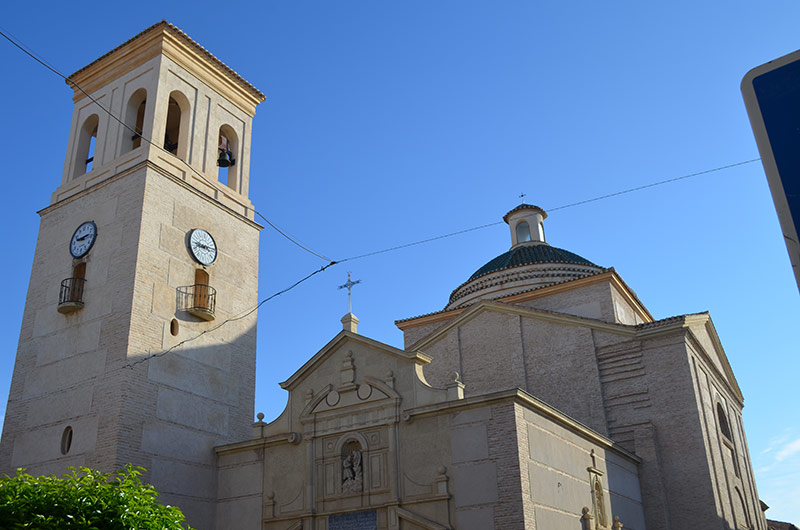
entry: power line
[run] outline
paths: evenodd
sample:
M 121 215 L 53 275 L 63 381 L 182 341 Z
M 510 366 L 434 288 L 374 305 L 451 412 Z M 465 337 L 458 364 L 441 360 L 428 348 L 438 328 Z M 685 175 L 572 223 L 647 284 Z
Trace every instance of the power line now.
M 619 191 L 588 199 L 552 208 L 545 208 L 545 211 L 550 212 L 561 210 L 597 201 L 629 193 L 686 179 L 697 176 L 711 173 L 755 162 L 760 160 L 760 158 L 756 158 L 722 166 L 660 181 Z M 503 224 L 503 221 L 499 221 L 461 230 L 413 242 L 383 249 L 339 260 L 338 263 L 342 263 L 414 246 L 430 242 L 497 225 Z
M 13 45 L 40 64 L 63 79 L 70 85 L 76 88 L 110 117 L 116 121 L 125 128 L 149 144 L 166 153 L 173 154 L 154 142 L 149 138 L 127 124 L 121 119 L 95 99 L 78 84 L 51 65 L 45 60 L 39 57 L 25 46 L 16 37 L 12 38 L 8 32 L 0 29 L 0 34 Z M 254 210 L 254 213 L 260 217 L 271 227 L 288 240 L 304 250 L 314 255 L 332 263 L 332 260 L 312 250 L 301 244 L 276 226 L 260 213 Z M 187 162 L 184 161 L 189 170 L 201 178 L 206 178 Z
M 257 210 L 252 211 L 282 236 L 305 251 L 329 263 L 304 277 L 288 287 L 271 295 L 241 315 L 226 320 L 211 328 L 207 329 L 195 336 L 184 340 L 161 352 L 153 354 L 128 364 L 129 368 L 155 357 L 163 356 L 183 345 L 220 328 L 228 323 L 245 318 L 271 299 L 291 290 L 313 276 L 336 264 L 365 258 L 431 242 L 502 224 L 501 221 L 481 225 L 429 238 L 365 253 L 340 260 L 334 260 L 311 249 L 278 227 Z M 35 61 L 62 78 L 82 93 L 106 114 L 128 130 L 137 135 L 149 144 L 166 153 L 168 151 L 131 127 L 95 99 L 80 86 L 25 46 L 9 32 L 0 29 L 0 35 Z M 724 170 L 758 161 L 761 158 L 756 158 L 722 166 L 627 189 L 547 209 L 550 212 L 561 210 L 682 180 L 697 176 Z M 186 166 L 194 173 L 202 178 L 206 178 L 187 162 Z
M 264 220 L 267 224 L 284 237 L 302 249 L 324 260 L 329 261 L 331 265 L 337 263 L 336 261 L 312 250 L 305 246 L 282 230 L 280 229 L 259 212 L 254 209 L 254 213 Z
M 697 172 L 677 177 L 620 191 L 568 204 L 554 208 L 546 209 L 546 211 L 551 212 L 576 206 L 609 198 L 661 185 L 693 177 L 723 170 L 755 162 L 762 159 L 756 158 L 748 160 Z

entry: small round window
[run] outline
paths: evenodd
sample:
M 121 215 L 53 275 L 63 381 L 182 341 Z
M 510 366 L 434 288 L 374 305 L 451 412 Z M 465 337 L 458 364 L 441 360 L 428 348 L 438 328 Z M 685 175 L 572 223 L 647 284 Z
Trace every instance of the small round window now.
M 71 447 L 72 439 L 73 435 L 73 431 L 71 426 L 67 426 L 64 430 L 62 435 L 61 444 L 61 451 L 62 455 L 66 455 L 69 451 Z

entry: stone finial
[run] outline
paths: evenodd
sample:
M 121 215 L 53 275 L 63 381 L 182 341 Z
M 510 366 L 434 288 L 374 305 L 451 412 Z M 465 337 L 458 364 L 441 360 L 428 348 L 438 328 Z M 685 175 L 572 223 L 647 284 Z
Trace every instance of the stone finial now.
M 341 368 L 341 384 L 339 388 L 341 390 L 356 389 L 355 380 L 355 368 L 353 360 L 353 351 L 348 351 L 345 355 Z
M 275 517 L 274 509 L 275 507 L 274 492 L 269 492 L 266 497 L 264 504 L 264 508 L 263 512 L 265 518 L 270 519 Z
M 451 382 L 446 385 L 447 395 L 447 400 L 449 401 L 463 399 L 464 397 L 464 389 L 465 385 L 461 382 L 460 378 L 460 374 L 456 371 L 452 371 L 449 375 Z
M 343 329 L 352 333 L 357 333 L 357 327 L 360 320 L 352 313 L 348 313 L 342 317 L 341 321 L 343 325 Z
M 581 518 L 583 530 L 594 530 L 592 521 L 593 517 L 588 507 L 584 506 L 582 509 L 582 513 Z
M 448 495 L 448 486 L 447 468 L 443 465 L 438 467 L 437 471 L 437 475 L 435 479 L 435 493 L 439 495 Z
M 259 412 L 257 415 L 257 418 L 259 423 L 263 422 L 263 420 L 265 416 L 263 412 Z

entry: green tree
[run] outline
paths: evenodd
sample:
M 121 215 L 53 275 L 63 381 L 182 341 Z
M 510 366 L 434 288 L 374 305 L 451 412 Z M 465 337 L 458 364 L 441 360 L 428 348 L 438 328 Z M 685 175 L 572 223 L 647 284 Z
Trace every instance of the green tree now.
M 128 465 L 125 470 L 112 473 L 104 473 L 88 468 L 69 468 L 70 472 L 61 477 L 49 476 L 34 477 L 19 469 L 15 477 L 3 476 L 0 480 L 0 529 L 68 530 L 72 529 L 115 530 L 174 530 L 183 529 L 184 516 L 179 508 L 160 504 L 156 500 L 158 493 L 151 485 L 142 483 L 140 477 L 142 469 Z

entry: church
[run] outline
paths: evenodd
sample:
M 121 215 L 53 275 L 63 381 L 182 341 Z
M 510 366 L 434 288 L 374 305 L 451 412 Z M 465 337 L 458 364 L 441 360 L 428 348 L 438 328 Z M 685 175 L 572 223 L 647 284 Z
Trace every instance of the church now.
M 504 215 L 510 234 L 509 251 L 488 260 L 467 279 L 455 278 L 453 292 L 441 311 L 396 321 L 405 338 L 402 349 L 359 335 L 356 315 L 344 315 L 341 331 L 280 386 L 288 392 L 287 409 L 271 423 L 254 416 L 259 225 L 248 197 L 252 120 L 265 95 L 179 29 L 162 20 L 71 75 L 74 109 L 61 183 L 40 215 L 41 221 L 0 447 L 0 473 L 24 466 L 31 474 L 62 474 L 69 465 L 112 471 L 131 463 L 142 466 L 164 502 L 179 506 L 192 526 L 201 530 L 527 529 L 564 530 L 768 529 L 756 488 L 742 421 L 743 397 L 707 312 L 655 320 L 619 274 L 545 240 L 545 210 L 523 202 Z

